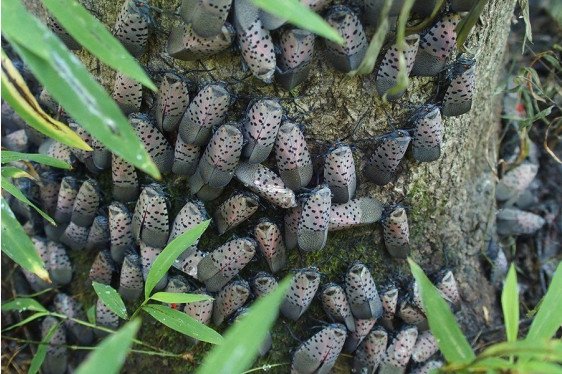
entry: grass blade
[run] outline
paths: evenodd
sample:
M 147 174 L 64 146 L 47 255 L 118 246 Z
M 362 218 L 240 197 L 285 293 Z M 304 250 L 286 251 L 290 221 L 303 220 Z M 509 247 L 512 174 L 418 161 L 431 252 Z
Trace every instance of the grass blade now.
M 144 70 L 137 61 L 107 29 L 106 26 L 93 16 L 77 0 L 42 0 L 48 11 L 49 11 L 72 37 L 101 61 L 111 67 L 121 72 L 125 75 L 140 82 L 141 83 L 155 92 L 157 89 Z
M 195 243 L 207 228 L 211 220 L 208 220 L 200 223 L 188 231 L 177 237 L 165 247 L 163 251 L 158 255 L 148 273 L 145 284 L 145 299 L 149 298 L 150 294 L 156 285 L 169 269 L 180 254 Z
M 114 334 L 104 339 L 97 347 L 76 370 L 76 374 L 97 374 L 101 373 L 108 374 L 115 374 L 119 372 L 125 361 L 127 355 L 132 345 L 134 338 L 140 327 L 141 323 L 140 319 L 136 319 L 126 324 Z
M 149 314 L 155 319 L 166 326 L 185 335 L 192 337 L 198 340 L 207 342 L 213 344 L 221 344 L 223 340 L 222 336 L 217 332 L 209 327 L 196 320 L 187 314 L 163 305 L 149 304 L 142 307 L 143 310 Z
M 562 261 L 558 266 L 555 272 L 548 290 L 541 303 L 538 311 L 532 323 L 529 331 L 526 337 L 526 340 L 534 341 L 539 340 L 545 340 L 551 338 L 562 325 L 562 313 L 560 312 L 562 309 Z
M 123 319 L 128 319 L 127 311 L 124 303 L 121 297 L 116 290 L 109 285 L 102 284 L 97 282 L 92 282 L 92 285 L 95 291 L 98 296 L 106 306 L 118 316 Z
M 15 324 L 11 325 L 6 328 L 2 330 L 2 332 L 6 332 L 14 329 L 18 327 L 22 326 L 39 318 L 50 315 L 50 313 L 48 312 L 37 312 Z
M 474 360 L 475 355 L 457 322 L 449 306 L 441 296 L 439 292 L 427 277 L 421 268 L 412 260 L 408 257 L 408 262 L 410 266 L 412 273 L 419 285 L 424 308 L 427 312 L 427 317 L 431 331 L 436 338 L 440 349 L 443 355 L 448 362 L 457 363 L 468 363 Z
M 172 292 L 158 292 L 150 297 L 151 300 L 163 302 L 168 303 L 174 303 L 178 304 L 191 303 L 201 301 L 213 300 L 213 298 L 207 295 L 201 294 L 174 293 Z
M 44 212 L 27 198 L 18 188 L 11 183 L 5 178 L 2 178 L 0 182 L 1 188 L 10 194 L 23 203 L 28 205 L 32 207 L 46 220 L 53 226 L 57 226 L 56 222 L 46 213 Z
M 259 348 L 271 327 L 277 318 L 279 311 L 279 307 L 291 282 L 290 277 L 283 280 L 275 291 L 265 297 L 261 298 L 252 305 L 249 309 L 248 314 L 231 326 L 226 332 L 223 344 L 214 348 L 211 352 L 207 354 L 203 362 L 196 372 L 199 374 L 221 374 L 240 373 L 249 368 L 258 354 Z
M 467 38 L 470 32 L 477 22 L 488 0 L 478 0 L 473 6 L 468 15 L 462 18 L 456 28 L 457 38 L 456 44 L 458 49 L 462 51 L 466 51 L 464 45 Z
M 46 308 L 34 299 L 30 298 L 16 298 L 6 302 L 2 304 L 1 309 L 3 312 L 10 311 L 15 311 L 22 312 L 27 311 L 48 312 Z
M 71 165 L 61 160 L 48 156 L 40 154 L 31 154 L 4 150 L 0 152 L 1 163 L 3 164 L 15 161 L 31 161 L 52 167 L 59 168 L 67 170 L 71 170 Z
M 44 362 L 49 344 L 56 330 L 60 325 L 60 323 L 52 325 L 48 331 L 45 337 L 39 345 L 37 349 L 36 354 L 34 355 L 29 367 L 28 374 L 34 374 L 38 373 L 41 366 Z
M 517 340 L 519 325 L 519 293 L 515 266 L 511 264 L 502 292 L 501 299 L 502 308 L 507 339 L 508 342 L 512 342 Z

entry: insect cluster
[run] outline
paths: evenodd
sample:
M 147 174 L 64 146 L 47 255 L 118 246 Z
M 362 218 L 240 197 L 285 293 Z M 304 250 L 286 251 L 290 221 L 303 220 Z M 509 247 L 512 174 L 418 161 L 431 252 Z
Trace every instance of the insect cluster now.
M 67 251 L 97 251 L 89 273 L 90 280 L 115 286 L 126 301 L 134 302 L 140 298 L 148 272 L 158 254 L 172 239 L 212 217 L 214 234 L 227 237 L 236 229 L 251 227 L 242 236 L 231 236 L 215 248 L 203 248 L 196 243 L 181 254 L 170 273 L 155 287 L 159 290 L 212 294 L 215 300 L 173 306 L 206 324 L 212 323 L 217 327 L 244 314 L 249 301 L 273 291 L 277 285 L 276 274 L 292 271 L 293 283 L 281 307 L 281 315 L 290 320 L 299 320 L 317 296 L 331 322 L 294 351 L 292 372 L 329 372 L 341 351 L 355 352 L 354 367 L 357 372 L 374 372 L 380 366 L 385 370 L 427 372 L 441 364 L 431 359 L 438 349 L 427 322 L 415 283 L 403 294 L 393 284 L 378 290 L 367 265 L 357 262 L 350 266 L 341 285 L 330 281 L 322 286 L 319 268 L 290 269 L 289 251 L 321 251 L 326 245 L 329 232 L 381 222 L 386 250 L 394 258 L 405 259 L 410 252 L 407 208 L 399 204 L 384 204 L 372 196 L 355 196 L 359 180 L 353 146 L 338 142 L 329 146 L 320 170 L 305 138 L 306 127 L 287 116 L 279 98 L 254 98 L 239 121 L 227 121 L 236 96 L 225 82 L 206 82 L 195 92 L 193 83 L 176 71 L 163 74 L 157 96 L 149 111 L 143 111 L 143 94 L 141 84 L 118 73 L 114 79 L 113 95 L 161 173 L 170 178 L 187 177 L 185 188 L 192 197 L 172 202 L 165 185 L 150 180 L 124 160 L 112 154 L 69 118 L 69 125 L 93 148 L 92 152 L 79 151 L 43 137 L 15 118 L 3 146 L 20 151 L 37 148 L 40 152 L 66 161 L 79 171 L 63 175 L 48 167 L 36 166 L 41 183 L 22 178 L 13 180 L 23 193 L 56 219 L 57 227 L 43 220 L 34 210 L 13 198 L 9 204 L 23 221 L 55 284 L 62 287 L 72 283 L 73 269 Z M 226 49 L 237 39 L 244 62 L 255 77 L 290 90 L 305 80 L 312 66 L 315 38 L 311 32 L 283 25 L 285 21 L 256 8 L 250 0 L 184 0 L 179 10 L 180 19 L 171 32 L 166 51 L 175 59 L 202 59 Z M 475 71 L 474 60 L 463 55 L 450 64 L 455 43 L 455 27 L 464 8 L 454 0 L 435 23 L 419 35 L 408 35 L 404 52 L 409 75 L 445 76 L 438 101 L 420 106 L 410 113 L 406 126 L 375 139 L 362 171 L 367 180 L 381 187 L 395 181 L 408 148 L 417 162 L 433 162 L 440 157 L 443 132 L 442 116 L 458 116 L 471 108 Z M 315 12 L 323 12 L 327 21 L 345 38 L 344 46 L 326 42 L 324 51 L 334 68 L 345 73 L 357 69 L 365 54 L 368 42 L 357 11 L 342 5 L 330 7 L 330 1 L 306 1 Z M 138 57 L 146 51 L 152 10 L 145 1 L 125 0 L 112 32 L 132 54 Z M 384 53 L 375 76 L 378 94 L 394 101 L 404 93 L 392 91 L 397 82 L 398 56 L 402 46 L 392 45 Z M 69 320 L 56 328 L 54 342 L 64 342 L 67 336 L 88 345 L 94 338 L 92 332 Z M 461 303 L 452 272 L 437 275 L 436 285 L 456 309 Z M 82 319 L 83 307 L 75 300 L 61 291 L 52 305 L 59 312 Z M 49 372 L 65 371 L 67 350 L 52 345 L 45 361 Z M 119 318 L 99 300 L 96 305 L 96 323 L 111 328 L 119 327 Z M 377 23 L 373 10 L 379 1 L 365 1 L 361 11 L 367 23 Z M 35 292 L 49 286 L 33 273 L 23 273 Z M 62 113 L 44 89 L 39 100 L 52 113 Z M 243 270 L 257 258 L 268 272 Z M 72 48 L 72 39 L 64 38 L 52 19 L 50 26 Z M 44 335 L 55 322 L 49 317 L 42 322 Z M 111 194 L 99 185 L 110 176 Z M 262 355 L 270 349 L 271 340 L 263 342 Z

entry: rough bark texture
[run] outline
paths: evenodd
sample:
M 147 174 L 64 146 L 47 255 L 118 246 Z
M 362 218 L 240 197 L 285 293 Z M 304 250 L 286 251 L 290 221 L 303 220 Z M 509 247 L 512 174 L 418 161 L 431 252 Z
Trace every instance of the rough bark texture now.
M 515 0 L 490 0 L 467 44 L 477 57 L 477 85 L 472 111 L 460 117 L 446 119 L 443 152 L 439 161 L 428 164 L 419 164 L 409 158 L 397 181 L 381 188 L 360 179 L 358 196 L 373 195 L 388 203 L 401 201 L 408 206 L 413 258 L 427 271 L 435 271 L 445 266 L 452 268 L 460 286 L 463 303 L 459 318 L 467 334 L 472 335 L 499 318 L 496 296 L 483 271 L 481 254 L 495 230 L 495 168 L 499 114 L 496 92 L 499 78 L 503 72 L 504 51 Z M 350 143 L 390 131 L 387 117 L 392 119 L 395 126 L 400 127 L 407 115 L 407 109 L 431 99 L 435 93 L 435 81 L 425 78 L 412 78 L 407 94 L 400 101 L 385 105 L 376 93 L 373 74 L 363 77 L 350 77 L 334 71 L 322 56 L 323 43 L 318 39 L 316 57 L 310 79 L 292 95 L 274 86 L 265 85 L 243 71 L 239 52 L 227 51 L 215 58 L 200 62 L 187 63 L 165 57 L 165 47 L 170 27 L 177 18 L 172 14 L 180 3 L 176 1 L 152 1 L 152 5 L 163 10 L 156 18 L 157 25 L 142 61 L 150 71 L 169 70 L 171 64 L 197 83 L 223 79 L 239 97 L 229 117 L 233 120 L 241 119 L 248 102 L 254 97 L 267 96 L 281 97 L 287 113 L 305 124 L 307 136 L 316 154 L 322 153 L 329 143 L 346 138 Z M 320 253 L 303 256 L 291 253 L 290 268 L 318 265 L 325 276 L 324 282 L 340 279 L 350 261 L 357 259 L 369 263 L 378 282 L 410 276 L 405 262 L 391 259 L 385 251 L 379 226 L 330 234 L 327 247 Z M 140 336 L 168 350 L 190 352 L 186 339 L 148 320 Z M 186 372 L 186 361 L 135 355 L 128 362 L 129 371 L 140 372 L 144 369 Z M 298 346 L 279 322 L 273 331 L 274 352 L 255 364 L 274 364 L 288 361 L 288 347 Z M 95 3 L 94 14 L 111 26 L 121 5 L 120 1 L 100 0 Z M 84 53 L 79 54 L 110 90 L 114 74 Z M 167 179 L 176 212 L 185 197 L 186 179 Z M 291 328 L 299 338 L 304 339 L 311 335 L 308 326 L 318 325 L 312 317 L 298 324 L 291 324 Z M 360 141 L 357 153 L 358 171 L 370 149 Z M 324 318 L 319 306 L 314 305 L 308 314 L 318 319 Z M 214 249 L 214 241 L 209 238 L 202 242 L 205 250 Z M 205 347 L 199 345 L 194 352 L 201 352 Z M 346 363 L 340 362 L 337 367 L 343 369 Z

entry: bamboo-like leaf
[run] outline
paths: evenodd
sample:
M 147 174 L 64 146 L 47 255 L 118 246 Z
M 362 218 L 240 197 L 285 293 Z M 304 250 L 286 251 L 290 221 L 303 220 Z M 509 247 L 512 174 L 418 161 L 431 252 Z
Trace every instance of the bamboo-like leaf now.
M 46 220 L 53 226 L 57 226 L 56 222 L 46 213 L 44 212 L 27 198 L 18 188 L 11 183 L 5 178 L 1 178 L 0 185 L 2 189 L 9 193 L 17 199 L 22 202 L 32 207 Z
M 6 328 L 2 330 L 2 332 L 6 332 L 14 329 L 18 327 L 22 326 L 39 318 L 50 315 L 50 313 L 48 312 L 37 312 L 26 318 L 22 320 L 21 321 L 9 326 Z
M 187 314 L 163 305 L 153 304 L 147 304 L 141 308 L 155 319 L 166 326 L 185 335 L 192 337 L 198 340 L 208 342 L 212 344 L 221 344 L 223 340 L 222 336 L 217 332 L 209 327 L 196 320 Z
M 511 342 L 502 342 L 494 344 L 483 351 L 479 356 L 486 357 L 497 357 L 516 356 L 529 359 L 530 358 L 545 361 L 557 361 L 562 362 L 562 341 L 553 339 L 551 340 L 537 340 L 533 341 L 527 340 L 522 340 Z
M 89 323 L 94 324 L 96 323 L 96 305 L 93 305 L 89 307 L 86 312 L 87 318 Z
M 99 283 L 94 281 L 92 285 L 96 293 L 106 306 L 118 316 L 123 319 L 128 319 L 127 311 L 124 303 L 121 297 L 117 291 L 109 285 Z
M 127 76 L 138 81 L 155 92 L 157 89 L 144 70 L 137 61 L 107 29 L 104 25 L 76 0 L 42 0 L 48 11 L 49 11 L 73 38 L 102 62 L 115 69 Z
M 19 55 L 27 64 L 35 76 L 48 91 L 63 107 L 68 114 L 111 151 L 153 177 L 159 179 L 160 173 L 120 109 L 103 88 L 90 74 L 84 66 L 49 29 L 27 11 L 18 0 L 2 2 L 2 13 L 11 15 L 3 24 L 2 33 Z M 20 25 L 26 25 L 26 33 L 21 32 Z M 17 27 L 13 22 L 20 21 Z
M 213 300 L 213 298 L 207 295 L 201 294 L 173 293 L 175 292 L 158 292 L 150 297 L 151 300 L 163 302 L 168 303 L 175 303 L 179 304 L 190 303 L 201 301 Z
M 523 16 L 524 21 L 525 25 L 525 34 L 523 39 L 522 48 L 522 55 L 525 51 L 525 46 L 527 41 L 531 43 L 532 43 L 532 28 L 530 19 L 529 4 L 529 0 L 518 0 L 519 7 Z
M 225 334 L 224 343 L 216 347 L 206 355 L 204 361 L 198 369 L 196 374 L 220 374 L 241 373 L 249 367 L 255 359 L 266 335 L 277 318 L 279 307 L 291 282 L 291 278 L 287 277 L 280 283 L 278 288 L 273 292 L 255 302 L 249 309 L 248 314 L 231 326 Z
M 4 198 L 0 198 L 1 218 L 1 247 L 2 251 L 23 268 L 35 274 L 40 278 L 50 283 L 49 275 L 42 260 L 36 251 L 33 244 L 12 212 Z
M 18 312 L 30 311 L 47 312 L 46 308 L 33 298 L 17 298 L 3 303 L 1 307 L 2 311 L 20 311 Z
M 77 369 L 75 374 L 114 374 L 119 373 L 123 365 L 137 333 L 141 325 L 140 319 L 134 319 L 126 324 L 115 333 L 105 338 Z
M 40 154 L 32 154 L 10 151 L 6 151 L 4 150 L 0 152 L 1 163 L 3 164 L 15 161 L 31 161 L 45 165 L 53 167 L 58 168 L 69 170 L 71 169 L 71 165 L 61 160 L 57 159 L 53 157 Z
M 502 308 L 507 339 L 508 342 L 512 342 L 517 340 L 517 337 L 519 325 L 519 292 L 515 267 L 512 263 L 507 275 L 502 292 L 501 299 Z
M 562 374 L 562 368 L 560 364 L 545 362 L 538 360 L 527 362 L 519 362 L 514 365 L 514 373 L 529 373 L 552 374 Z
M 538 311 L 532 323 L 525 340 L 535 341 L 538 340 L 543 340 L 551 338 L 562 325 L 562 262 L 558 264 L 550 285 L 541 303 Z
M 18 178 L 26 178 L 37 181 L 37 178 L 36 178 L 30 174 L 28 172 L 16 167 L 6 166 L 1 168 L 1 173 L 2 177 L 7 178 L 17 179 Z
M 468 363 L 474 360 L 475 356 L 473 351 L 458 324 L 449 306 L 441 296 L 439 292 L 427 277 L 421 268 L 412 260 L 408 257 L 408 262 L 410 266 L 412 273 L 419 285 L 424 309 L 427 313 L 427 317 L 431 331 L 436 338 L 440 349 L 443 355 L 448 362 L 459 363 Z
M 1 84 L 1 89 L 2 99 L 6 101 L 27 124 L 38 131 L 60 142 L 69 146 L 85 150 L 92 150 L 90 146 L 86 143 L 69 127 L 61 122 L 54 119 L 43 110 L 29 89 L 23 78 L 2 49 L 1 56 L 1 67 L 2 71 Z
M 301 28 L 312 32 L 327 39 L 339 44 L 343 44 L 343 39 L 341 35 L 317 14 L 297 0 L 285 0 L 281 1 L 261 0 L 251 0 L 258 7 L 273 15 L 285 20 Z
M 40 368 L 43 363 L 46 356 L 47 351 L 50 342 L 56 330 L 60 325 L 60 323 L 52 325 L 48 331 L 46 335 L 42 341 L 39 345 L 35 354 L 31 362 L 28 372 L 28 374 L 34 374 L 38 373 Z
M 468 15 L 462 18 L 455 30 L 457 34 L 457 41 L 456 39 L 457 48 L 464 51 L 465 49 L 464 44 L 470 32 L 477 22 L 488 0 L 478 0 L 473 6 Z
M 173 264 L 173 263 L 182 252 L 194 244 L 200 237 L 209 225 L 210 220 L 207 220 L 198 224 L 188 231 L 177 237 L 165 247 L 163 251 L 158 255 L 150 269 L 145 282 L 145 299 L 149 298 L 150 294 L 156 285 Z

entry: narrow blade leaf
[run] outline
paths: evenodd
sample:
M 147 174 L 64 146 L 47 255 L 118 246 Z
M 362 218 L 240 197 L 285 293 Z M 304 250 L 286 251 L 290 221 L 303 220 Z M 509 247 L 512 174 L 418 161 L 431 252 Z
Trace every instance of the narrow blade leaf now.
M 202 222 L 188 231 L 177 237 L 165 247 L 163 251 L 156 258 L 147 276 L 145 284 L 145 299 L 149 298 L 150 294 L 156 285 L 173 264 L 173 263 L 182 252 L 194 244 L 207 228 L 211 220 L 209 220 Z
M 1 173 L 2 177 L 7 178 L 11 178 L 15 179 L 20 178 L 28 178 L 36 181 L 37 179 L 26 171 L 23 170 L 16 167 L 6 166 L 1 168 Z
M 138 81 L 155 92 L 156 87 L 138 62 L 107 29 L 97 18 L 93 16 L 77 0 L 44 0 L 43 2 L 49 11 L 72 37 L 101 61 L 111 67 L 121 72 L 125 75 Z
M 61 160 L 57 159 L 53 157 L 40 154 L 32 154 L 10 151 L 1 151 L 0 155 L 1 159 L 1 163 L 3 164 L 15 161 L 31 161 L 45 165 L 53 167 L 58 168 L 69 170 L 71 169 L 71 165 Z
M 223 340 L 222 336 L 214 330 L 191 317 L 185 313 L 173 309 L 163 305 L 149 304 L 142 307 L 144 311 L 150 315 L 155 319 L 166 326 L 185 335 L 192 337 L 198 340 L 207 342 L 213 344 L 221 344 Z
M 140 327 L 141 323 L 140 319 L 134 319 L 126 324 L 115 333 L 104 339 L 97 347 L 76 370 L 76 374 L 96 374 L 100 373 L 109 374 L 114 374 L 119 373 L 121 368 L 132 345 L 134 338 Z
M 152 300 L 168 303 L 175 303 L 179 304 L 190 303 L 201 301 L 213 300 L 213 298 L 207 295 L 201 294 L 174 293 L 172 292 L 158 292 L 150 297 L 151 301 Z
M 47 309 L 37 301 L 31 298 L 16 298 L 10 301 L 3 303 L 1 307 L 2 311 L 20 311 L 18 312 L 30 311 L 47 312 Z
M 6 328 L 2 330 L 2 332 L 6 332 L 14 329 L 18 327 L 22 326 L 39 318 L 46 316 L 50 314 L 49 312 L 37 312 L 15 324 L 11 325 Z
M 273 292 L 265 297 L 258 300 L 249 308 L 248 314 L 231 326 L 225 334 L 224 343 L 214 348 L 205 358 L 202 364 L 197 371 L 198 374 L 216 374 L 241 373 L 245 370 L 250 367 L 258 354 L 259 348 L 271 327 L 277 318 L 280 305 L 291 282 L 291 278 L 287 278 L 282 281 L 277 289 Z
M 2 178 L 0 182 L 1 188 L 13 196 L 20 201 L 32 207 L 46 220 L 53 226 L 57 226 L 56 222 L 46 213 L 44 212 L 27 198 L 18 188 L 11 183 L 5 178 Z
M 519 292 L 517 282 L 516 270 L 513 264 L 511 264 L 503 289 L 501 297 L 502 308 L 507 339 L 508 342 L 512 342 L 517 340 L 517 337 L 519 325 Z
M 562 313 L 560 312 L 562 309 L 562 261 L 558 266 L 555 272 L 548 290 L 541 303 L 538 311 L 532 323 L 529 331 L 527 335 L 526 340 L 534 341 L 539 340 L 545 340 L 551 338 L 562 325 Z
M 39 345 L 35 354 L 31 362 L 28 372 L 28 374 L 35 374 L 39 372 L 39 370 L 45 359 L 48 347 L 48 343 L 49 344 L 56 330 L 60 326 L 60 322 L 59 324 L 54 324 L 48 331 L 45 337 Z
M 95 291 L 98 296 L 107 307 L 122 319 L 128 319 L 127 311 L 124 303 L 121 297 L 116 290 L 109 285 L 102 284 L 97 282 L 92 282 L 92 285 Z
M 421 268 L 412 260 L 409 257 L 408 260 L 412 273 L 420 287 L 422 301 L 424 308 L 427 312 L 427 317 L 431 331 L 436 338 L 440 349 L 443 355 L 448 362 L 461 363 L 468 363 L 474 360 L 475 355 L 457 322 L 449 306 L 441 296 L 439 292 L 427 277 Z
M 477 22 L 488 0 L 477 0 L 474 4 L 468 15 L 462 18 L 456 28 L 457 38 L 456 42 L 457 48 L 464 52 L 465 49 L 464 44 L 470 32 Z

